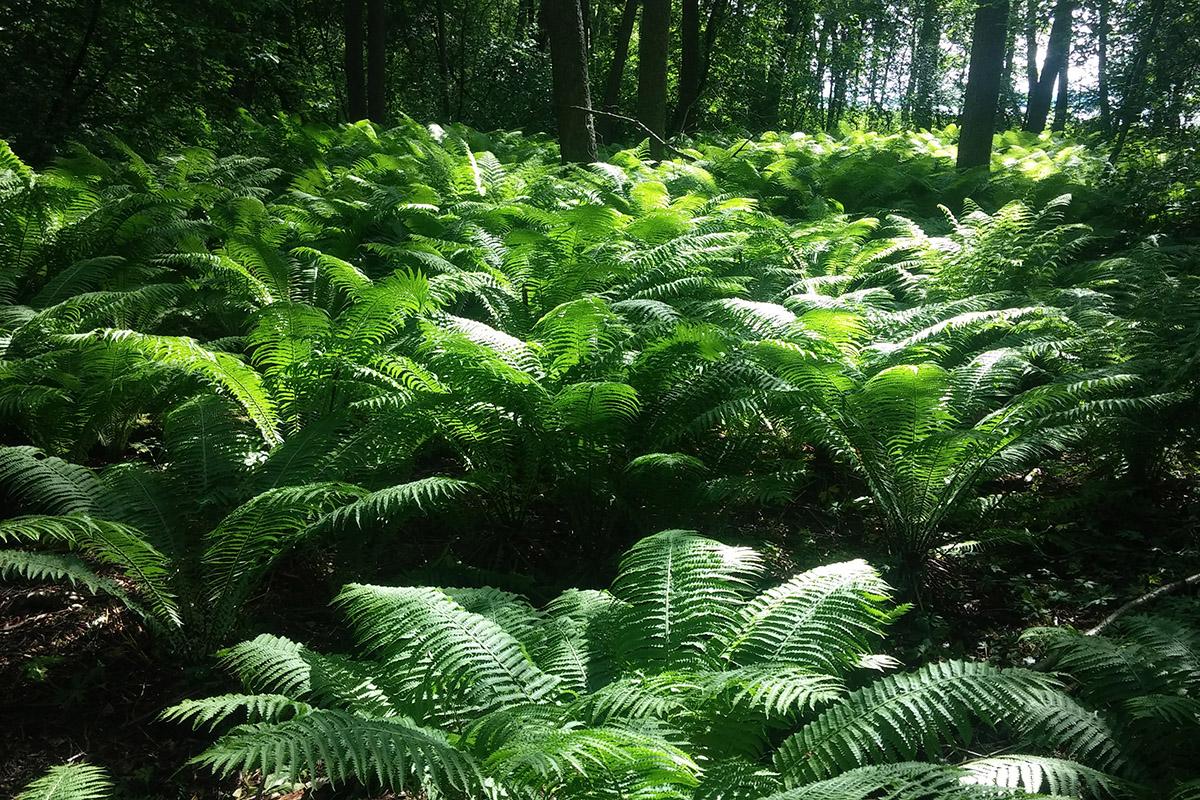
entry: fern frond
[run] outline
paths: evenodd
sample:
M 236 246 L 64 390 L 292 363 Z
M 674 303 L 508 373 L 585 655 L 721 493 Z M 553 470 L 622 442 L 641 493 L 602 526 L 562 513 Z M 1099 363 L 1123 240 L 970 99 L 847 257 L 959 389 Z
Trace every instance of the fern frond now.
M 166 721 L 190 724 L 193 730 L 205 729 L 212 731 L 235 715 L 244 711 L 249 722 L 276 722 L 286 718 L 295 718 L 313 712 L 312 707 L 283 695 L 261 694 L 254 695 L 240 694 L 228 694 L 196 700 L 186 700 L 163 711 L 160 718 Z
M 85 763 L 73 763 L 52 767 L 42 776 L 31 782 L 16 796 L 15 800 L 105 800 L 110 796 L 114 787 L 105 770 L 97 766 Z
M 388 662 L 393 669 L 422 685 L 441 687 L 449 702 L 486 711 L 509 703 L 536 702 L 549 696 L 558 680 L 540 670 L 531 660 L 518 640 L 490 619 L 468 612 L 443 592 L 430 588 L 385 587 L 350 584 L 343 589 L 334 602 L 344 611 L 362 647 Z
M 399 718 L 372 719 L 323 708 L 283 722 L 246 724 L 233 729 L 192 761 L 224 776 L 238 770 L 260 770 L 265 774 L 280 774 L 295 778 L 325 776 L 336 786 L 354 778 L 366 784 L 374 783 L 394 791 L 416 790 L 423 787 L 445 793 L 482 791 L 483 776 L 473 759 L 453 747 L 443 735 Z
M 883 610 L 892 590 L 873 568 L 861 560 L 821 567 L 805 572 L 751 600 L 739 612 L 736 629 L 725 648 L 723 657 L 734 664 L 750 665 L 762 662 L 787 662 L 806 665 L 817 672 L 839 675 L 857 666 L 860 658 L 871 651 L 872 642 L 881 637 L 884 627 L 894 614 Z
M 621 655 L 633 665 L 651 666 L 663 669 L 704 663 L 710 640 L 727 636 L 733 629 L 736 611 L 744 600 L 759 569 L 759 556 L 748 548 L 727 546 L 688 531 L 673 530 L 659 533 L 641 540 L 626 553 L 612 587 L 612 594 L 629 605 L 621 612 L 617 642 Z
M 786 740 L 774 756 L 774 763 L 789 787 L 824 779 L 865 764 L 911 759 L 921 752 L 936 754 L 943 744 L 968 741 L 976 724 L 1014 717 L 1019 710 L 1040 701 L 1040 693 L 1054 689 L 1054 681 L 1046 676 L 1018 669 L 1001 670 L 983 663 L 952 661 L 929 664 L 913 673 L 890 675 L 850 694 L 844 701 L 827 710 Z

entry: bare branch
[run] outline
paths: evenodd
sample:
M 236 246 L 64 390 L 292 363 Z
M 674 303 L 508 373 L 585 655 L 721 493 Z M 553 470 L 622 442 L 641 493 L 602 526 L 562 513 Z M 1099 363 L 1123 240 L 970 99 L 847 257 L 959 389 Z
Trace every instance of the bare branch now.
M 1086 635 L 1097 635 L 1110 626 L 1122 616 L 1147 604 L 1161 597 L 1181 590 L 1190 586 L 1200 585 L 1200 572 L 1175 582 L 1161 586 L 1121 606 L 1095 626 L 1086 631 Z
M 673 146 L 643 123 L 635 118 L 596 109 L 579 106 L 570 106 L 571 108 L 595 115 L 624 121 L 636 125 L 650 137 L 664 146 L 668 150 L 682 158 L 696 160 L 694 157 Z

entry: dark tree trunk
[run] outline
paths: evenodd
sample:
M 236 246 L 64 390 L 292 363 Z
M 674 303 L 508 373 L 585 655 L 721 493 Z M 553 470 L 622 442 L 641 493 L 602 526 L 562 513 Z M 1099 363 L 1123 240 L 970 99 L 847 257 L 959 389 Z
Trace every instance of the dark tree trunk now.
M 1027 110 L 1030 101 L 1036 92 L 1038 83 L 1038 49 L 1037 36 L 1039 24 L 1039 0 L 1025 0 L 1025 25 L 1026 53 L 1026 79 L 1027 83 L 1026 104 Z
M 701 61 L 699 86 L 697 90 L 697 97 L 701 96 L 707 86 L 712 55 L 716 40 L 725 22 L 729 5 L 729 0 L 713 0 L 705 27 L 702 47 L 700 53 Z
M 1068 114 L 1069 88 L 1069 60 L 1063 62 L 1059 73 L 1053 119 L 1050 130 L 1057 132 L 1065 131 Z
M 1054 12 L 1054 17 L 1045 57 L 1034 90 L 1029 99 L 1025 129 L 1032 132 L 1041 132 L 1045 128 L 1051 107 L 1055 85 L 1069 54 L 1071 28 L 1074 5 L 1073 0 L 1057 0 Z
M 449 122 L 451 115 L 449 58 L 445 24 L 445 12 L 443 0 L 436 0 L 435 9 L 435 41 L 438 58 L 438 67 L 440 83 L 440 109 L 442 117 L 442 122 Z
M 557 120 L 561 159 L 563 163 L 576 162 L 589 163 L 596 160 L 596 144 L 592 115 L 586 110 L 591 108 L 588 74 L 586 34 L 579 0 L 545 0 L 552 63 L 553 101 Z
M 1143 108 L 1142 91 L 1146 67 L 1150 52 L 1154 45 L 1164 6 L 1164 0 L 1152 0 L 1151 14 L 1148 26 L 1139 43 L 1134 61 L 1125 77 L 1125 89 L 1120 115 L 1120 126 L 1110 159 L 1113 164 L 1118 160 L 1127 140 L 1129 131 L 1135 118 L 1141 115 Z
M 784 0 L 784 18 L 779 33 L 774 43 L 765 83 L 761 117 L 764 129 L 776 129 L 780 123 L 780 108 L 784 88 L 791 74 L 791 64 L 798 39 L 807 38 L 807 33 L 800 32 L 806 18 L 811 25 L 811 6 L 803 9 L 801 0 Z M 873 74 L 877 74 L 877 63 Z
M 934 96 L 940 48 L 940 36 L 938 0 L 924 0 L 920 30 L 914 60 L 915 84 L 912 105 L 912 122 L 916 128 L 932 128 Z
M 344 0 L 344 36 L 345 40 L 344 69 L 347 91 L 347 119 L 352 122 L 368 118 L 364 77 L 363 44 L 363 31 L 364 27 L 363 0 Z
M 1007 24 L 1006 43 L 1003 72 L 1001 80 L 1001 94 L 999 102 L 1000 119 L 1007 125 L 1012 121 L 1020 122 L 1021 118 L 1019 102 L 1012 85 L 1016 48 L 1016 35 L 1018 28 L 1017 19 L 1018 7 L 1010 4 L 1010 10 Z
M 680 55 L 678 101 L 672 122 L 672 129 L 678 131 L 687 129 L 690 123 L 694 123 L 696 115 L 694 111 L 699 95 L 701 75 L 701 41 L 699 0 L 682 0 L 680 32 Z
M 618 112 L 620 105 L 620 91 L 622 86 L 632 32 L 636 19 L 640 0 L 625 0 L 621 18 L 614 36 L 613 47 L 613 59 L 606 77 L 604 92 L 601 109 L 611 113 Z M 604 140 L 610 140 L 617 131 L 617 120 L 610 118 L 600 118 L 595 122 L 597 131 Z
M 670 0 L 643 0 L 642 18 L 639 35 L 638 119 L 661 139 L 666 133 L 666 104 L 670 14 Z M 666 149 L 660 141 L 650 136 L 650 154 L 653 159 L 660 160 L 666 157 Z
M 957 166 L 961 169 L 989 166 L 1002 73 L 1010 0 L 979 0 L 975 11 L 968 80 L 965 94 L 958 150 Z
M 1108 43 L 1110 4 L 1109 0 L 1099 0 L 1097 39 L 1098 101 L 1101 130 L 1107 134 L 1111 129 L 1111 104 L 1110 100 L 1107 63 L 1108 59 Z
M 68 108 L 72 106 L 71 99 L 85 63 L 100 20 L 102 0 L 93 0 L 90 6 L 88 20 L 78 49 L 63 76 L 59 91 L 43 123 L 41 141 L 36 149 L 47 159 L 53 152 L 51 142 L 56 141 L 61 133 L 67 126 Z M 76 111 L 83 106 L 83 100 L 74 104 Z
M 367 109 L 369 118 L 382 125 L 387 123 L 386 100 L 387 31 L 384 0 L 368 0 L 367 30 Z
M 806 127 L 811 127 L 812 120 L 819 120 L 823 113 L 823 98 L 825 74 L 830 38 L 834 23 L 832 16 L 826 10 L 818 38 L 815 69 L 812 77 L 811 92 L 808 107 L 805 111 L 805 117 Z

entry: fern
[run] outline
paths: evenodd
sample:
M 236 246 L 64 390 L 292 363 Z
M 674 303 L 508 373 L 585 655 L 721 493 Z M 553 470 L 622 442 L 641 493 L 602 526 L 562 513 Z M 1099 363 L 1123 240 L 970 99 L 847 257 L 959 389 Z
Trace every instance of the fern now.
M 52 767 L 42 776 L 31 782 L 16 796 L 16 800 L 102 800 L 112 796 L 113 785 L 104 769 L 87 763 L 74 763 Z
M 336 600 L 356 640 L 355 658 L 322 655 L 290 640 L 264 635 L 229 649 L 225 660 L 247 691 L 183 703 L 167 712 L 167 719 L 221 729 L 243 718 L 196 761 L 222 774 L 238 768 L 343 782 L 350 778 L 396 790 L 461 791 L 482 781 L 506 793 L 694 797 L 872 797 L 883 790 L 899 797 L 1001 797 L 1013 791 L 1120 794 L 1132 785 L 1124 776 L 1055 755 L 1074 745 L 1085 760 L 1114 754 L 1108 766 L 1123 770 L 1120 745 L 1107 739 L 1111 754 L 1083 741 L 1080 727 L 1040 724 L 1044 709 L 1067 708 L 1074 702 L 1051 675 L 972 662 L 942 662 L 872 680 L 860 673 L 874 643 L 895 613 L 879 575 L 861 561 L 812 570 L 754 597 L 761 556 L 683 531 L 666 531 L 637 542 L 623 561 L 611 592 L 569 590 L 539 611 L 518 595 L 498 590 L 348 585 Z M 1041 742 L 1045 753 L 1013 757 L 1004 747 Z M 986 748 L 996 756 L 964 761 L 958 747 Z M 791 643 L 793 629 L 805 638 Z

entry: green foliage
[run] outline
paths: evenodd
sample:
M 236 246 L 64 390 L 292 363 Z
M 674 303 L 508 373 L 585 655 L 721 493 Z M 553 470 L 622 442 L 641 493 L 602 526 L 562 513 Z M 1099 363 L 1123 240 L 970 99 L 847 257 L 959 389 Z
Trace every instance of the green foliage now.
M 724 545 L 689 532 L 666 531 L 639 541 L 627 554 L 610 592 L 570 590 L 541 609 L 501 590 L 348 585 L 337 600 L 355 642 L 354 657 L 322 656 L 290 641 L 265 635 L 230 649 L 225 661 L 249 693 L 186 701 L 165 713 L 169 719 L 228 731 L 194 761 L 220 773 L 249 768 L 311 780 L 323 774 L 339 785 L 349 779 L 385 789 L 458 794 L 488 786 L 502 793 L 521 795 L 789 798 L 796 797 L 1003 797 L 1041 792 L 1084 798 L 1123 795 L 1135 789 L 1136 768 L 1072 760 L 1059 755 L 1076 745 L 1076 728 L 1035 724 L 1029 711 L 1073 703 L 1053 674 L 960 661 L 934 662 L 914 671 L 872 678 L 864 667 L 888 665 L 871 651 L 900 607 L 892 606 L 887 585 L 863 561 L 826 566 L 796 576 L 781 586 L 761 590 L 760 556 L 749 548 Z M 1012 746 L 1033 747 L 1042 754 L 1015 755 Z
M 1070 680 L 1080 701 L 1098 710 L 1101 718 L 1128 752 L 1140 778 L 1162 789 L 1185 792 L 1198 755 L 1195 733 L 1200 723 L 1200 604 L 1194 598 L 1160 602 L 1152 612 L 1121 617 L 1102 635 L 1089 635 L 1066 628 L 1036 628 L 1025 635 L 1042 650 L 1047 667 Z
M 103 800 L 111 796 L 112 784 L 103 768 L 85 763 L 71 763 L 50 768 L 44 775 L 31 782 L 17 795 L 16 800 Z
M 1034 198 L 927 220 L 811 215 L 813 198 L 887 183 L 878 170 L 939 170 L 946 144 L 936 136 L 766 137 L 731 148 L 704 145 L 691 163 L 646 164 L 633 149 L 587 169 L 564 169 L 502 140 L 483 153 L 472 134 L 402 121 L 397 127 L 296 131 L 275 158 L 300 165 L 286 184 L 261 156 L 221 156 L 193 147 L 149 163 L 125 148 L 108 160 L 84 151 L 41 174 L 6 155 L 4 246 L 0 420 L 16 437 L 0 454 L 0 491 L 27 527 L 6 537 L 117 567 L 133 582 L 128 596 L 198 652 L 224 639 L 271 565 L 292 547 L 316 540 L 339 544 L 341 566 L 354 571 L 397 530 L 453 520 L 439 540 L 495 554 L 492 566 L 507 567 L 536 553 L 565 567 L 611 557 L 630 532 L 694 525 L 749 510 L 815 500 L 805 486 L 826 470 L 852 492 L 863 486 L 889 556 L 918 590 L 927 561 L 965 554 L 992 540 L 992 487 L 1074 447 L 1120 462 L 1146 457 L 1131 432 L 1181 410 L 1197 389 L 1190 253 L 1148 243 L 1095 260 L 1098 243 L 1061 191 L 1092 174 L 1086 154 L 1006 140 L 991 191 Z M 673 604 L 662 618 L 630 612 L 629 663 L 685 669 L 712 656 L 678 647 L 701 627 L 728 638 L 735 621 Z M 728 658 L 770 651 L 837 675 L 859 632 L 825 627 L 830 639 L 788 638 L 771 615 L 792 601 L 782 595 Z M 700 581 L 723 573 L 722 597 L 741 598 L 755 569 L 678 553 Z M 25 556 L 11 573 L 84 578 L 79 565 Z M 557 650 L 566 681 L 590 680 L 567 648 Z M 623 595 L 634 610 L 661 598 Z

